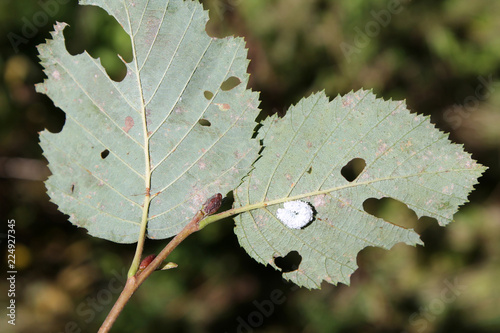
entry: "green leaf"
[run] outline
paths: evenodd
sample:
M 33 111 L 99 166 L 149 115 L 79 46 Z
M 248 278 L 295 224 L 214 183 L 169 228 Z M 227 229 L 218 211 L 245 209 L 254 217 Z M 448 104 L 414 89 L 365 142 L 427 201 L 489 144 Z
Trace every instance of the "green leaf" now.
M 47 78 L 36 90 L 46 94 L 66 113 L 66 122 L 61 133 L 54 134 L 44 131 L 40 133 L 40 143 L 53 175 L 45 182 L 49 196 L 61 211 L 69 215 L 72 223 L 87 229 L 90 234 L 116 242 L 130 243 L 138 240 L 143 215 L 148 219 L 147 235 L 151 238 L 168 238 L 178 233 L 200 208 L 207 198 L 218 192 L 226 193 L 239 185 L 258 155 L 259 141 L 251 140 L 258 111 L 258 94 L 246 89 L 248 78 L 247 69 L 248 63 L 244 40 L 240 38 L 211 39 L 204 30 L 209 16 L 198 2 L 175 0 L 128 1 L 114 0 L 86 0 L 79 3 L 100 6 L 113 16 L 131 37 L 133 61 L 127 64 L 127 75 L 120 83 L 111 80 L 98 60 L 85 53 L 73 57 L 67 52 L 63 35 L 64 23 L 57 24 L 50 40 L 38 47 Z M 145 195 L 150 190 L 152 197 L 151 203 Z
M 458 145 L 451 143 L 445 134 L 435 129 L 427 117 L 409 113 L 404 103 L 378 99 L 370 92 L 363 90 L 330 100 L 322 93 L 314 94 L 291 107 L 284 118 L 272 117 L 265 121 L 259 135 L 264 144 L 262 156 L 255 164 L 255 168 L 235 193 L 236 203 L 241 206 L 256 205 L 263 207 L 239 215 L 235 231 L 242 246 L 258 262 L 278 268 L 274 261 L 275 257 L 283 257 L 296 250 L 302 258 L 297 270 L 284 273 L 284 277 L 306 288 L 319 288 L 323 280 L 335 284 L 339 282 L 348 284 L 350 276 L 357 269 L 356 256 L 364 247 L 373 246 L 389 249 L 400 241 L 409 245 L 422 244 L 417 233 L 368 214 L 363 208 L 363 202 L 369 198 L 391 197 L 404 203 L 418 215 L 436 218 L 442 226 L 448 224 L 460 205 L 467 202 L 467 196 L 485 168 L 478 164 Z M 276 216 L 277 210 L 290 200 L 304 200 L 314 207 L 315 213 L 313 221 L 302 229 L 289 229 Z M 354 181 L 349 181 L 341 175 L 341 169 L 355 158 L 363 159 L 367 165 Z

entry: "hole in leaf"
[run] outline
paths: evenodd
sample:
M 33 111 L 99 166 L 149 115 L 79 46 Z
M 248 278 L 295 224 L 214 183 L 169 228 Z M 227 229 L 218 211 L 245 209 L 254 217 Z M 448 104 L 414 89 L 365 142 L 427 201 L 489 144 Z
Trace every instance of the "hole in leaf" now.
M 418 226 L 415 230 L 421 235 L 420 239 L 424 242 L 425 246 L 422 250 L 423 250 L 423 254 L 426 259 L 434 260 L 437 252 L 442 251 L 449 251 L 450 248 L 449 239 L 447 239 L 447 234 L 446 229 L 439 225 L 436 219 L 426 216 L 422 216 L 418 221 Z M 473 242 L 471 242 L 469 246 L 470 246 L 470 252 L 467 253 L 473 256 L 475 251 L 477 251 L 477 247 L 481 247 L 481 244 Z
M 102 151 L 101 154 L 101 158 L 104 159 L 109 155 L 109 150 L 105 149 L 107 150 Z
M 234 76 L 230 77 L 222 83 L 220 88 L 224 91 L 228 91 L 234 88 L 240 84 L 241 82 L 242 81 L 238 78 Z
M 201 119 L 197 122 L 202 126 L 207 126 L 207 127 L 211 126 L 210 120 L 209 122 L 207 119 Z
M 68 22 L 69 26 L 64 29 L 66 47 L 69 53 L 73 55 L 80 54 L 86 51 L 95 59 L 99 58 L 102 65 L 111 79 L 115 81 L 121 81 L 125 77 L 127 70 L 125 63 L 123 61 L 129 62 L 133 60 L 131 41 L 130 37 L 116 20 L 103 9 L 96 6 L 79 6 L 79 13 L 75 15 L 75 19 Z M 123 60 L 118 56 L 119 54 Z
M 53 102 L 46 95 L 42 95 L 38 98 L 44 101 L 43 103 L 47 109 L 44 113 L 46 120 L 46 129 L 52 133 L 57 133 L 61 132 L 65 124 L 66 120 L 66 114 L 59 108 L 54 106 Z M 37 112 L 39 112 L 37 108 Z
M 235 34 L 234 25 L 230 22 L 234 21 L 235 17 L 236 8 L 240 5 L 240 0 L 220 0 L 216 1 L 201 1 L 203 5 L 204 9 L 209 11 L 209 13 L 214 13 L 217 15 L 210 15 L 210 18 L 207 22 L 205 28 L 206 33 L 211 37 L 222 38 L 232 36 Z
M 274 260 L 275 264 L 285 273 L 294 271 L 298 269 L 302 259 L 301 255 L 296 251 L 291 251 L 284 257 L 276 257 Z
M 383 198 L 379 199 L 373 198 L 369 198 L 363 202 L 363 209 L 369 214 L 382 219 L 396 225 L 406 228 L 411 228 L 415 229 L 417 225 L 417 217 L 414 211 L 408 208 L 406 204 L 392 198 Z
M 211 100 L 213 98 L 214 94 L 212 92 L 208 91 L 204 91 L 204 96 L 207 100 Z
M 350 161 L 341 169 L 341 173 L 344 178 L 348 181 L 351 182 L 353 181 L 359 176 L 366 166 L 366 163 L 364 159 L 360 158 L 355 158 Z

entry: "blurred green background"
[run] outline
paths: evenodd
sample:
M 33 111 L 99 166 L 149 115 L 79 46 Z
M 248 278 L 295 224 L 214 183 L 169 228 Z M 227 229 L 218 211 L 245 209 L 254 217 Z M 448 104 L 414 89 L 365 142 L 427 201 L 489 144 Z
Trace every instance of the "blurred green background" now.
M 374 201 L 367 206 L 375 213 L 399 224 L 415 226 L 427 246 L 414 248 L 397 244 L 391 251 L 372 248 L 365 249 L 358 257 L 359 270 L 352 276 L 351 286 L 323 284 L 322 289 L 310 291 L 298 288 L 282 280 L 279 272 L 255 263 L 239 246 L 230 221 L 213 225 L 189 238 L 171 256 L 180 268 L 154 274 L 133 297 L 116 323 L 114 332 L 408 332 L 500 332 L 500 326 L 500 125 L 500 2 L 483 0 L 402 1 L 320 0 L 207 0 L 202 3 L 211 12 L 207 30 L 211 36 L 244 35 L 249 48 L 251 88 L 261 92 L 261 106 L 265 113 L 284 113 L 287 107 L 313 92 L 325 89 L 331 97 L 361 88 L 372 89 L 381 97 L 406 100 L 410 110 L 431 116 L 433 122 L 489 169 L 480 180 L 468 203 L 455 215 L 456 221 L 444 229 L 428 218 L 417 219 L 414 213 L 392 200 Z M 116 79 L 124 76 L 124 67 L 117 58 L 118 52 L 129 62 L 131 57 L 127 36 L 113 19 L 100 9 L 78 6 L 76 0 L 23 1 L 1 0 L 0 6 L 0 215 L 4 229 L 8 219 L 16 219 L 17 245 L 17 326 L 11 327 L 2 313 L 0 332 L 96 332 L 117 296 L 134 251 L 134 245 L 121 245 L 87 236 L 85 231 L 72 226 L 49 200 L 42 181 L 49 175 L 38 144 L 37 132 L 47 128 L 53 132 L 60 131 L 65 116 L 46 96 L 35 93 L 34 84 L 43 80 L 44 75 L 38 62 L 36 45 L 49 38 L 54 21 L 68 22 L 71 26 L 65 30 L 68 50 L 75 55 L 86 50 L 94 57 L 100 57 L 109 74 Z M 165 241 L 148 241 L 145 253 L 155 253 L 165 245 Z M 6 279 L 0 280 L 0 302 L 8 301 Z

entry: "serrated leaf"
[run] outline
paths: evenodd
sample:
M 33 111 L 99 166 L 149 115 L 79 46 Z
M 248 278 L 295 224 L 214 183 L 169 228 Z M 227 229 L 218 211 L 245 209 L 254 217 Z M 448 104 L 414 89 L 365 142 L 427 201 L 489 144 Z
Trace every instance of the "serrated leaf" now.
M 302 258 L 298 269 L 283 274 L 285 278 L 308 288 L 319 288 L 323 279 L 336 285 L 339 281 L 348 285 L 351 274 L 357 269 L 356 256 L 364 247 L 373 246 L 389 249 L 400 241 L 409 245 L 422 244 L 417 233 L 368 214 L 363 208 L 363 202 L 369 198 L 391 197 L 404 203 L 418 215 L 436 218 L 442 226 L 448 224 L 460 205 L 466 202 L 469 193 L 485 168 L 478 164 L 458 145 L 451 143 L 445 134 L 435 129 L 427 117 L 409 113 L 404 103 L 378 99 L 370 92 L 363 90 L 330 100 L 321 92 L 300 101 L 296 106 L 291 107 L 284 118 L 271 117 L 265 121 L 259 135 L 264 145 L 262 156 L 255 164 L 255 168 L 235 193 L 235 201 L 241 206 L 260 203 L 263 208 L 249 211 L 238 216 L 235 231 L 242 246 L 257 261 L 278 268 L 274 261 L 275 257 L 283 257 L 296 250 Z M 315 218 L 311 223 L 299 230 L 286 227 L 276 216 L 277 210 L 287 201 L 301 199 L 314 206 Z M 367 164 L 356 179 L 350 182 L 341 175 L 341 169 L 354 158 L 362 158 Z
M 111 81 L 100 62 L 85 53 L 73 57 L 66 51 L 63 33 L 66 23 L 57 24 L 50 40 L 38 47 L 47 78 L 36 90 L 46 94 L 66 113 L 66 122 L 61 133 L 55 134 L 44 131 L 40 133 L 40 142 L 53 174 L 46 182 L 49 196 L 61 211 L 69 215 L 72 223 L 87 229 L 90 234 L 116 242 L 129 243 L 137 241 L 144 209 L 146 192 L 150 192 L 153 198 L 149 206 L 147 235 L 151 238 L 167 238 L 179 232 L 208 197 L 218 192 L 225 193 L 234 189 L 248 172 L 257 155 L 259 145 L 256 140 L 251 140 L 258 111 L 258 94 L 246 89 L 248 78 L 246 71 L 248 63 L 244 40 L 240 38 L 215 39 L 208 36 L 205 31 L 208 14 L 198 2 L 177 0 L 135 1 L 107 0 L 86 0 L 79 3 L 100 6 L 115 18 L 131 37 L 133 60 L 127 66 L 127 76 L 120 82 Z M 241 83 L 231 89 L 220 88 L 229 79 Z

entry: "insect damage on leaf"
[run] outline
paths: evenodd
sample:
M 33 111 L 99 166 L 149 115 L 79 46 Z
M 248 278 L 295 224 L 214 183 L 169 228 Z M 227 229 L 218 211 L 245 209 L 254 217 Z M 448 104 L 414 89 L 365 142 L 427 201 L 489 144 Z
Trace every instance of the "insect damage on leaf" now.
M 66 113 L 66 123 L 60 133 L 40 132 L 40 143 L 52 174 L 45 183 L 49 197 L 74 225 L 85 228 L 91 235 L 122 243 L 134 243 L 141 237 L 141 226 L 146 225 L 146 234 L 153 239 L 169 238 L 177 234 L 200 208 L 203 199 L 217 192 L 226 193 L 235 189 L 250 170 L 260 148 L 259 142 L 252 138 L 259 109 L 258 93 L 247 88 L 249 78 L 247 53 L 244 38 L 211 38 L 205 30 L 209 14 L 199 2 L 179 0 L 160 1 L 80 0 L 80 4 L 102 7 L 113 17 L 130 37 L 133 53 L 123 80 L 116 82 L 109 77 L 100 62 L 86 53 L 71 55 L 65 47 L 64 23 L 57 24 L 51 38 L 39 46 L 40 59 L 47 77 L 44 82 L 37 85 L 37 91 L 47 95 Z M 155 190 L 156 195 L 145 205 L 145 197 L 135 195 L 146 187 Z M 208 207 L 211 214 L 216 209 Z M 75 192 L 68 194 L 70 188 Z
M 467 197 L 485 168 L 477 163 L 458 145 L 451 143 L 446 134 L 436 129 L 427 117 L 409 112 L 403 101 L 386 101 L 377 97 L 370 91 L 360 90 L 331 100 L 322 92 L 311 95 L 290 108 L 283 118 L 272 116 L 263 121 L 257 137 L 264 143 L 261 158 L 257 160 L 251 173 L 234 193 L 235 206 L 250 205 L 260 207 L 238 215 L 235 230 L 240 243 L 253 258 L 262 263 L 280 269 L 273 259 L 296 250 L 301 256 L 300 269 L 283 273 L 285 278 L 308 288 L 320 288 L 322 281 L 349 284 L 350 277 L 357 268 L 357 254 L 368 246 L 389 249 L 401 242 L 411 245 L 424 244 L 416 232 L 365 212 L 363 205 L 367 199 L 388 197 L 402 202 L 417 215 L 436 218 L 441 226 L 450 223 L 459 206 L 467 202 Z M 276 206 L 285 201 L 284 207 Z M 314 223 L 309 223 L 314 215 Z M 296 232 L 287 228 L 301 230 Z

